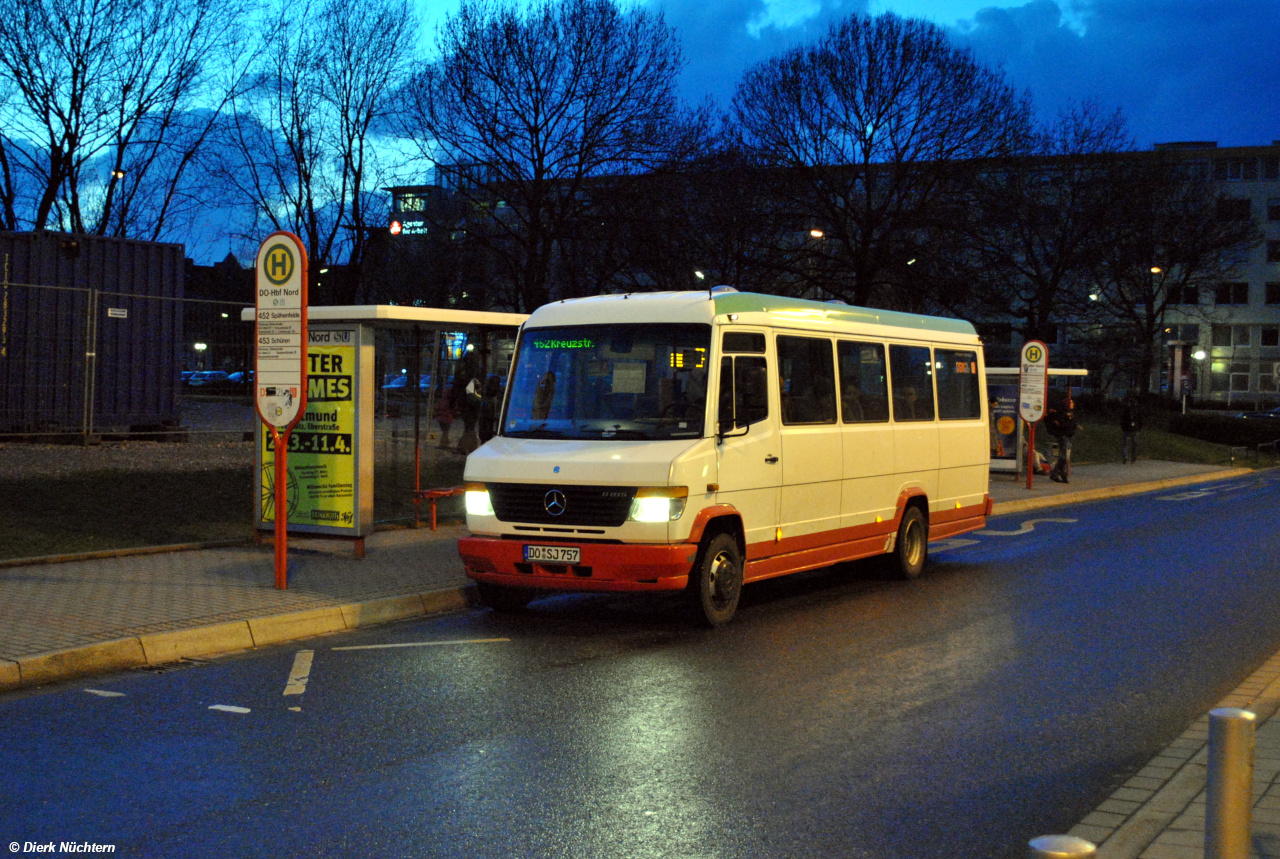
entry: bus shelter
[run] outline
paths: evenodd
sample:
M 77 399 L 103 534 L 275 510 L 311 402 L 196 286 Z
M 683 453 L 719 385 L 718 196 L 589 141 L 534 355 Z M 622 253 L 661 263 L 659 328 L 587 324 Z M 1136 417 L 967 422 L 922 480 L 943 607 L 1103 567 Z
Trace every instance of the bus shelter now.
M 1019 414 L 1020 368 L 986 367 L 989 408 L 991 455 L 990 471 L 997 472 L 1025 473 L 1025 428 Z M 1056 380 L 1065 379 L 1069 394 L 1074 379 L 1086 376 L 1088 371 L 1084 369 L 1056 369 L 1050 366 L 1048 370 L 1050 385 Z
M 290 435 L 286 491 L 289 531 L 357 540 L 357 556 L 362 554 L 363 538 L 373 531 L 375 447 L 385 446 L 386 437 L 375 440 L 375 419 L 383 424 L 394 418 L 395 428 L 379 432 L 389 439 L 404 437 L 403 425 L 410 422 L 413 448 L 413 489 L 415 499 L 428 491 L 421 487 L 421 452 L 439 408 L 451 401 L 458 402 L 469 384 L 475 394 L 500 389 L 505 383 L 514 349 L 514 339 L 527 314 L 389 305 L 316 306 L 308 308 L 307 409 Z M 259 421 L 256 446 L 259 478 L 256 528 L 271 531 L 275 524 L 274 451 Z M 459 451 L 478 441 L 462 437 L 461 432 L 475 432 L 474 423 L 460 431 Z M 255 309 L 244 309 L 241 320 L 253 322 Z

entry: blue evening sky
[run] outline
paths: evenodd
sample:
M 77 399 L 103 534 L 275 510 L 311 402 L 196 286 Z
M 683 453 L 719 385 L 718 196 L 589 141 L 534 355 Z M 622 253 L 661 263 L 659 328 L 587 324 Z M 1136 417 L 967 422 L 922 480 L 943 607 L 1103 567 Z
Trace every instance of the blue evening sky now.
M 831 22 L 851 14 L 887 12 L 928 19 L 942 26 L 987 65 L 1000 67 L 1015 87 L 1029 89 L 1041 117 L 1048 120 L 1068 104 L 1094 98 L 1105 107 L 1122 109 L 1138 147 L 1147 148 L 1157 142 L 1192 140 L 1216 141 L 1221 145 L 1261 145 L 1280 139 L 1280 1 L 1268 0 L 1033 0 L 1026 3 L 995 0 L 633 0 L 636 4 L 659 10 L 678 33 L 688 61 L 680 91 L 692 103 L 710 95 L 726 107 L 745 67 L 823 33 Z M 457 8 L 457 0 L 419 0 L 427 40 L 442 17 Z

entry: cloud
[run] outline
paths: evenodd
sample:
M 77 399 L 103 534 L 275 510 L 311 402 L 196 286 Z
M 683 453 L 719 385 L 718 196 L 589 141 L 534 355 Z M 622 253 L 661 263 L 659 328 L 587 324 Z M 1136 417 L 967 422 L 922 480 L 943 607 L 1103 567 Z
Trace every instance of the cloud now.
M 951 30 L 958 41 L 971 47 L 980 61 L 1002 67 L 1014 85 L 1029 88 L 1042 117 L 1048 119 L 1071 103 L 1091 99 L 1122 110 L 1140 147 L 1171 140 L 1216 140 L 1222 145 L 1266 144 L 1280 137 L 1280 79 L 1271 68 L 1280 52 L 1280 5 L 1271 0 L 1227 0 L 1208 4 L 1195 0 L 1092 0 L 1069 10 L 1067 17 L 1053 0 L 1037 0 L 1018 7 L 984 9 Z
M 680 83 L 680 92 L 688 102 L 699 103 L 709 95 L 723 107 L 727 107 L 744 72 L 750 67 L 798 45 L 814 41 L 826 32 L 831 24 L 852 14 L 867 12 L 868 0 L 705 0 L 650 0 L 648 8 L 661 13 L 681 41 L 688 63 Z

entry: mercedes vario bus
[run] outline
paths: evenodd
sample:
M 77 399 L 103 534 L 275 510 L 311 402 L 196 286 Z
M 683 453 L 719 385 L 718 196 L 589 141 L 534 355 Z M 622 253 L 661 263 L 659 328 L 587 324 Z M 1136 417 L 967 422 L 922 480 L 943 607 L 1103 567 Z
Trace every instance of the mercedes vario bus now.
M 534 311 L 520 332 L 497 435 L 469 456 L 464 470 L 467 535 L 459 543 L 460 555 L 485 604 L 512 611 L 551 591 L 685 591 L 699 619 L 716 626 L 734 616 L 744 583 L 882 554 L 900 577 L 916 577 L 927 561 L 928 541 L 980 529 L 988 515 L 989 434 L 982 346 L 968 322 L 715 288 L 710 291 L 599 296 L 553 303 Z

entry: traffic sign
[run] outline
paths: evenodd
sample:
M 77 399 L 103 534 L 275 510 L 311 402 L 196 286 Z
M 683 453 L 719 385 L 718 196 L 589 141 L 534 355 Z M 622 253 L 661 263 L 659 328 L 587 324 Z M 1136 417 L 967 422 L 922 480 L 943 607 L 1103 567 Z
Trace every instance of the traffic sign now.
M 1025 343 L 1021 351 L 1020 370 L 1019 415 L 1029 424 L 1035 424 L 1043 417 L 1047 395 L 1048 363 L 1048 350 L 1043 342 L 1033 340 Z
M 264 422 L 276 428 L 286 428 L 297 422 L 305 407 L 306 392 L 307 318 L 307 257 L 300 239 L 292 233 L 281 230 L 268 237 L 260 247 L 256 263 L 255 372 L 255 400 L 258 412 Z

